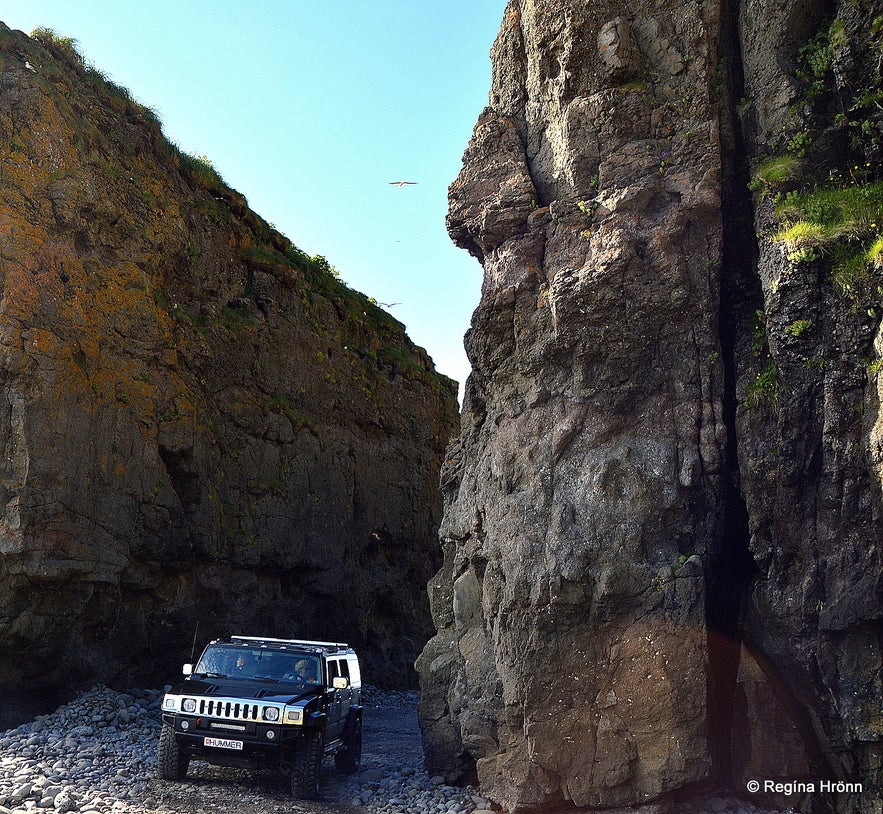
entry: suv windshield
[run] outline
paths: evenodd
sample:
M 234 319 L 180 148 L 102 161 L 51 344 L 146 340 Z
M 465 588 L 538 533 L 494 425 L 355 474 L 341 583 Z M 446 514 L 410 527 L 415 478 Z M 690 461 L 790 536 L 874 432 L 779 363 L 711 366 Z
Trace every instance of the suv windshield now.
M 237 646 L 211 645 L 204 651 L 193 673 L 220 678 L 235 678 L 287 682 L 309 685 L 320 684 L 320 667 L 318 657 L 310 654 Z

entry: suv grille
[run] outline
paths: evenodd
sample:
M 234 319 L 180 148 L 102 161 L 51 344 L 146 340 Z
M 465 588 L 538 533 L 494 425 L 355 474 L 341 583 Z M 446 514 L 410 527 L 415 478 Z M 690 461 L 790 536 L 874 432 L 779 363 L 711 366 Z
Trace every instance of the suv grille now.
M 195 714 L 211 717 L 245 721 L 258 721 L 266 704 L 246 703 L 239 701 L 224 699 L 213 699 L 197 698 L 197 710 Z M 279 706 L 274 703 L 269 706 Z M 280 718 L 282 711 L 280 706 Z

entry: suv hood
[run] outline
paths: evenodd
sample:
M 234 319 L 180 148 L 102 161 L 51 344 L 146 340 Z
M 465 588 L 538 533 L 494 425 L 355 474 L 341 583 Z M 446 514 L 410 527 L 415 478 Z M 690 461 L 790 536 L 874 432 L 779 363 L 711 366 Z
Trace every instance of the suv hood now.
M 251 701 L 290 704 L 300 700 L 322 694 L 323 687 L 306 687 L 277 682 L 249 679 L 190 679 L 170 689 L 169 694 L 201 697 L 236 698 Z

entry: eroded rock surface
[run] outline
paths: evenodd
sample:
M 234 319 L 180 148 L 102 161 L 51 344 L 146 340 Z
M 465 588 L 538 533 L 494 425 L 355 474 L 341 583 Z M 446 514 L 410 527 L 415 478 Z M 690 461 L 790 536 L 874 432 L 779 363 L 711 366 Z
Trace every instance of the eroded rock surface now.
M 455 387 L 405 335 L 402 326 L 365 297 L 340 283 L 321 259 L 313 261 L 265 223 L 205 163 L 181 154 L 164 139 L 155 117 L 89 67 L 62 41 L 38 42 L 0 27 L 0 449 L 0 725 L 88 681 L 166 681 L 208 636 L 232 633 L 347 639 L 360 648 L 368 675 L 392 684 L 407 682 L 412 663 L 431 628 L 428 605 L 417 589 L 437 569 L 438 472 L 444 445 L 456 418 Z
M 812 798 L 813 810 L 875 811 L 880 768 L 880 478 L 873 467 L 879 396 L 863 375 L 880 312 L 864 315 L 835 295 L 820 273 L 802 280 L 799 300 L 787 296 L 780 247 L 770 241 L 769 200 L 749 193 L 745 163 L 770 150 L 772 134 L 805 121 L 794 110 L 797 50 L 816 29 L 826 10 L 814 3 L 730 5 L 687 2 L 620 4 L 511 0 L 493 51 L 493 86 L 450 192 L 449 231 L 484 267 L 482 298 L 465 343 L 472 363 L 458 440 L 451 445 L 442 474 L 445 508 L 441 534 L 445 563 L 428 587 L 437 631 L 418 661 L 424 692 L 420 712 L 427 760 L 450 777 L 476 775 L 483 791 L 510 809 L 565 803 L 602 808 L 670 800 L 702 784 L 744 788 L 751 777 L 823 777 L 862 781 L 867 794 Z M 756 398 L 764 336 L 784 378 L 777 405 Z M 859 13 L 843 3 L 843 32 L 857 54 L 866 54 L 875 2 Z M 804 302 L 821 324 L 816 348 L 801 347 L 787 331 Z M 830 360 L 821 384 L 805 362 L 817 353 Z

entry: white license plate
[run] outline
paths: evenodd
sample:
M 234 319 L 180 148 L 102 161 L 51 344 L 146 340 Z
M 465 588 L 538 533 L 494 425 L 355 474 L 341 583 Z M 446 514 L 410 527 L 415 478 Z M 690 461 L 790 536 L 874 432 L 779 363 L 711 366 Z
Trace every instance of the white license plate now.
M 237 750 L 243 750 L 243 743 L 242 741 L 209 737 L 204 737 L 204 746 L 209 747 Z

